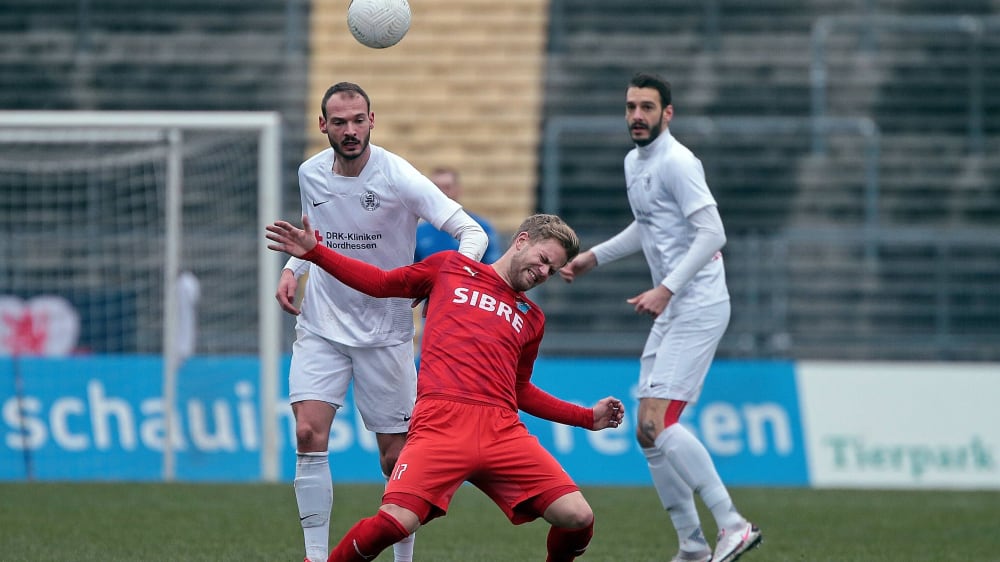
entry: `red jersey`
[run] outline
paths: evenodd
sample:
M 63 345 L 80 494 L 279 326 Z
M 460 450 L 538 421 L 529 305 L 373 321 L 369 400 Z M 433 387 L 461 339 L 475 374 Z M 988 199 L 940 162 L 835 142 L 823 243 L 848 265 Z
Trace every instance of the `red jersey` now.
M 532 385 L 530 378 L 544 330 L 545 316 L 539 307 L 520 292 L 514 291 L 496 272 L 493 267 L 470 259 L 454 251 L 440 252 L 414 264 L 386 271 L 318 245 L 304 258 L 314 262 L 349 286 L 375 297 L 429 298 L 423 335 L 417 397 L 445 398 L 467 402 L 475 402 L 523 410 L 533 415 L 561 423 L 590 429 L 593 425 L 593 411 L 558 399 Z

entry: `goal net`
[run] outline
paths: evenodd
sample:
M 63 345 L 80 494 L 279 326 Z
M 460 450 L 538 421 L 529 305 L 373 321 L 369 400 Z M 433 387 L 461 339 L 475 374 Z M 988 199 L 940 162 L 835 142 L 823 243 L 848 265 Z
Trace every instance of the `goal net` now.
M 275 406 L 281 322 L 273 296 L 280 268 L 280 256 L 265 249 L 263 226 L 280 215 L 280 119 L 275 113 L 200 112 L 0 112 L 0 359 L 6 356 L 10 369 L 0 369 L 0 385 L 5 371 L 17 389 L 13 414 L 5 415 L 6 445 L 16 444 L 19 431 L 27 474 L 31 478 L 31 440 L 41 442 L 61 426 L 81 444 L 99 446 L 97 431 L 89 437 L 72 424 L 108 425 L 127 450 L 124 416 L 109 397 L 95 406 L 93 399 L 60 418 L 23 387 L 28 381 L 18 361 L 30 358 L 162 357 L 162 457 L 162 477 L 170 481 L 176 476 L 175 455 L 188 441 L 173 433 L 186 431 L 177 402 L 178 371 L 190 356 L 251 356 L 260 359 L 257 429 L 260 433 L 260 476 L 266 480 L 276 479 Z M 220 428 L 209 428 L 205 433 L 219 436 Z

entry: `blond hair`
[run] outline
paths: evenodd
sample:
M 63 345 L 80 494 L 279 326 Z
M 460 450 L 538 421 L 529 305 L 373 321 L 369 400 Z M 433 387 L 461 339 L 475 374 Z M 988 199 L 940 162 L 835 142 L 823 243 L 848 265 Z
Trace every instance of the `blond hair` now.
M 550 239 L 557 240 L 566 252 L 568 262 L 577 256 L 580 250 L 580 241 L 574 230 L 558 216 L 550 214 L 537 214 L 527 217 L 516 230 L 514 238 L 522 232 L 527 233 L 531 241 L 536 242 Z

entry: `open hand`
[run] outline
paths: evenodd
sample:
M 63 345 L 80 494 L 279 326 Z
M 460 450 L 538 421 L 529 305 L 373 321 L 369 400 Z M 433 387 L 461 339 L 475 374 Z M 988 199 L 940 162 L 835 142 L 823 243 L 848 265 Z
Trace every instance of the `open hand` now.
M 317 240 L 313 234 L 310 222 L 307 216 L 303 216 L 303 229 L 298 228 L 287 221 L 279 220 L 270 225 L 266 226 L 266 238 L 275 243 L 267 245 L 268 249 L 287 253 L 295 257 L 301 258 L 316 246 Z

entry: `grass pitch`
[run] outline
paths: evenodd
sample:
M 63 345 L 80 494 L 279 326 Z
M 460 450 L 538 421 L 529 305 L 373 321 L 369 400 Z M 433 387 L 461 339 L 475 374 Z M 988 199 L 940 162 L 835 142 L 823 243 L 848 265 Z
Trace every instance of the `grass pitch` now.
M 156 561 L 302 561 L 301 533 L 291 484 L 1 483 L 0 488 L 0 561 L 79 562 Z M 771 488 L 731 490 L 734 499 L 743 512 L 763 529 L 764 545 L 741 559 L 750 562 L 812 561 L 863 562 L 1000 560 L 996 526 L 1000 518 L 1000 492 L 896 491 L 850 491 Z M 479 491 L 466 485 L 458 492 L 447 517 L 433 521 L 417 533 L 416 557 L 419 562 L 514 562 L 543 560 L 547 524 L 540 521 L 516 527 L 509 524 L 497 508 Z M 597 514 L 595 537 L 582 562 L 663 562 L 676 552 L 676 536 L 651 487 L 584 487 L 584 492 Z M 379 504 L 381 485 L 337 485 L 330 541 L 336 541 L 357 519 L 371 515 Z M 702 510 L 705 534 L 713 537 L 715 530 L 710 515 Z M 378 562 L 392 562 L 391 548 L 379 557 Z

